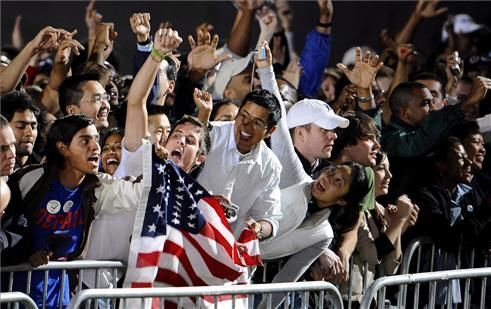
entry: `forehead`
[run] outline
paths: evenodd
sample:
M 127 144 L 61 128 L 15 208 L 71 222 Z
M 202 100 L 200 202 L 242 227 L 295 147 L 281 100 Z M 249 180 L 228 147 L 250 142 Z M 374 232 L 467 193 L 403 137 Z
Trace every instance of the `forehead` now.
M 21 120 L 36 121 L 36 119 L 35 115 L 32 110 L 28 109 L 27 109 L 23 111 L 19 111 L 15 112 L 12 118 L 11 122 L 19 121 Z
M 98 94 L 103 93 L 106 91 L 98 81 L 90 80 L 85 83 L 82 88 L 84 96 L 85 95 Z
M 255 118 L 261 119 L 265 121 L 268 119 L 269 114 L 269 110 L 264 107 L 257 104 L 251 101 L 247 101 L 240 109 L 240 111 L 245 111 Z
M 155 114 L 149 116 L 148 119 L 150 125 L 157 126 L 169 127 L 170 125 L 170 123 L 168 117 L 164 114 Z
M 15 137 L 13 132 L 10 126 L 6 126 L 2 128 L 0 128 L 0 144 L 4 145 L 7 144 L 15 143 Z
M 99 135 L 96 128 L 94 124 L 93 124 L 81 129 L 74 135 L 73 139 L 79 138 L 83 136 L 89 135 L 92 136 L 96 136 L 98 137 Z
M 176 126 L 173 132 L 173 134 L 176 133 L 182 133 L 186 135 L 192 135 L 196 137 L 199 137 L 201 133 L 201 129 L 197 126 L 191 123 L 187 122 L 186 122 Z
M 420 89 L 416 89 L 415 93 L 416 95 L 417 96 L 422 99 L 428 99 L 426 98 L 432 99 L 432 95 L 430 91 L 431 90 L 426 87 Z
M 123 137 L 119 134 L 112 134 L 106 139 L 104 144 L 118 143 L 122 141 Z
M 429 90 L 433 91 L 437 91 L 437 92 L 441 91 L 441 88 L 442 86 L 440 82 L 432 79 L 424 79 L 420 80 L 416 80 L 416 82 L 420 83 L 426 86 Z

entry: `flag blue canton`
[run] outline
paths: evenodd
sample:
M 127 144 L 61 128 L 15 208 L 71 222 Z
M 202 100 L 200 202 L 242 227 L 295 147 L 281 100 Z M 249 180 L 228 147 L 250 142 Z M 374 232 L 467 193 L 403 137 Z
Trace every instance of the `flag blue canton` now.
M 195 234 L 199 232 L 205 223 L 205 219 L 202 214 L 197 205 L 200 199 L 209 195 L 204 188 L 199 185 L 192 177 L 182 172 L 169 160 L 164 161 L 155 157 L 153 162 L 152 171 L 152 188 L 149 194 L 141 237 L 154 237 L 166 235 L 166 228 L 167 224 L 178 229 L 182 229 Z

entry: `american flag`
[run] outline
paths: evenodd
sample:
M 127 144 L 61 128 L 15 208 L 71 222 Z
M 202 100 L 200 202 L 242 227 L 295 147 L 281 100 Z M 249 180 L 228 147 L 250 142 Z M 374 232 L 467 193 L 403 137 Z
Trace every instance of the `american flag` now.
M 153 153 L 151 166 L 146 164 L 144 169 L 151 170 L 151 175 L 144 172 L 144 180 L 145 184 L 144 197 L 138 208 L 130 248 L 127 272 L 124 287 L 181 286 L 202 286 L 246 283 L 248 274 L 247 267 L 260 265 L 258 240 L 250 229 L 245 229 L 237 241 L 247 248 L 247 252 L 239 252 L 235 239 L 219 202 L 191 177 L 175 166 L 172 162 L 160 160 Z

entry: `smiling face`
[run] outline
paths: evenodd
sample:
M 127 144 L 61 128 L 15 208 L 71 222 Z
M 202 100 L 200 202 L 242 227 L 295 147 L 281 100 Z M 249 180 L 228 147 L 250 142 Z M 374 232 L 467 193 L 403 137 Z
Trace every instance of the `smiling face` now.
M 346 203 L 342 199 L 349 191 L 351 184 L 352 177 L 351 176 L 352 171 L 350 167 L 346 165 L 338 165 L 338 166 L 329 168 L 322 172 L 320 176 L 315 180 L 312 186 L 312 195 L 317 201 L 319 207 L 324 208 L 336 204 L 342 205 Z
M 358 139 L 357 144 L 353 146 L 348 146 L 343 150 L 347 160 L 356 162 L 364 166 L 375 166 L 377 154 L 380 148 L 380 144 L 379 144 L 375 135 L 371 135 L 362 139 Z
M 59 141 L 57 144 L 58 149 L 65 159 L 65 170 L 71 169 L 84 174 L 95 174 L 99 167 L 100 152 L 99 139 L 99 135 L 95 126 L 96 125 L 90 125 L 82 129 L 77 132 L 68 146 Z
M 192 123 L 186 122 L 176 126 L 167 140 L 165 147 L 170 155 L 169 159 L 175 164 L 181 168 L 186 172 L 188 172 L 196 165 L 201 164 L 204 160 L 204 155 L 200 154 L 199 155 L 201 134 L 201 129 Z
M 470 161 L 472 162 L 472 168 L 473 174 L 481 170 L 483 165 L 484 160 L 486 155 L 486 150 L 484 146 L 484 140 L 482 135 L 478 133 L 474 133 L 476 134 L 471 134 L 466 137 L 463 141 L 463 145 Z
M 171 126 L 168 117 L 164 114 L 156 114 L 148 116 L 148 129 L 150 133 L 152 143 L 157 144 L 164 147 L 170 132 Z
M 102 168 L 107 174 L 113 175 L 119 165 L 121 160 L 122 146 L 122 141 L 123 137 L 118 134 L 112 134 L 106 139 L 101 151 Z
M 71 114 L 77 113 L 81 113 L 93 119 L 98 130 L 109 127 L 108 119 L 108 115 L 110 110 L 110 105 L 108 101 L 108 96 L 105 90 L 99 82 L 91 80 L 85 83 L 82 88 L 83 94 L 78 107 L 74 105 L 75 111 Z
M 389 186 L 392 175 L 390 171 L 390 163 L 386 155 L 383 160 L 377 165 L 372 168 L 374 172 L 375 195 L 376 197 L 381 196 L 388 194 Z
M 447 159 L 444 163 L 443 168 L 442 174 L 442 178 L 446 180 L 453 185 L 460 183 L 465 183 L 469 184 L 472 179 L 471 166 L 471 162 L 468 158 L 464 148 L 460 143 L 455 143 L 450 150 L 448 154 Z
M 275 130 L 275 126 L 268 128 L 269 111 L 265 108 L 253 102 L 249 101 L 242 106 L 237 115 L 234 125 L 234 136 L 238 151 L 243 154 L 249 153 L 252 149 Z
M 34 144 L 36 140 L 38 133 L 38 123 L 35 114 L 29 109 L 27 109 L 22 112 L 15 112 L 10 122 L 13 131 L 16 139 L 16 148 L 17 156 L 22 157 L 31 155 L 33 150 Z

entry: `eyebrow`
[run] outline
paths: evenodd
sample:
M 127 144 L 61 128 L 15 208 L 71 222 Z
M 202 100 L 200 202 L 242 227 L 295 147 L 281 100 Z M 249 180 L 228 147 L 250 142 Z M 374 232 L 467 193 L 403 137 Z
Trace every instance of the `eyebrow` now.
M 251 115 L 248 111 L 243 109 L 242 112 L 246 113 L 246 114 L 254 120 L 258 120 L 262 122 L 267 122 L 263 120 L 263 119 L 255 117 L 256 116 Z
M 19 120 L 15 121 L 15 123 L 26 124 L 36 124 L 38 123 L 37 120 L 33 121 L 26 121 L 22 120 Z

